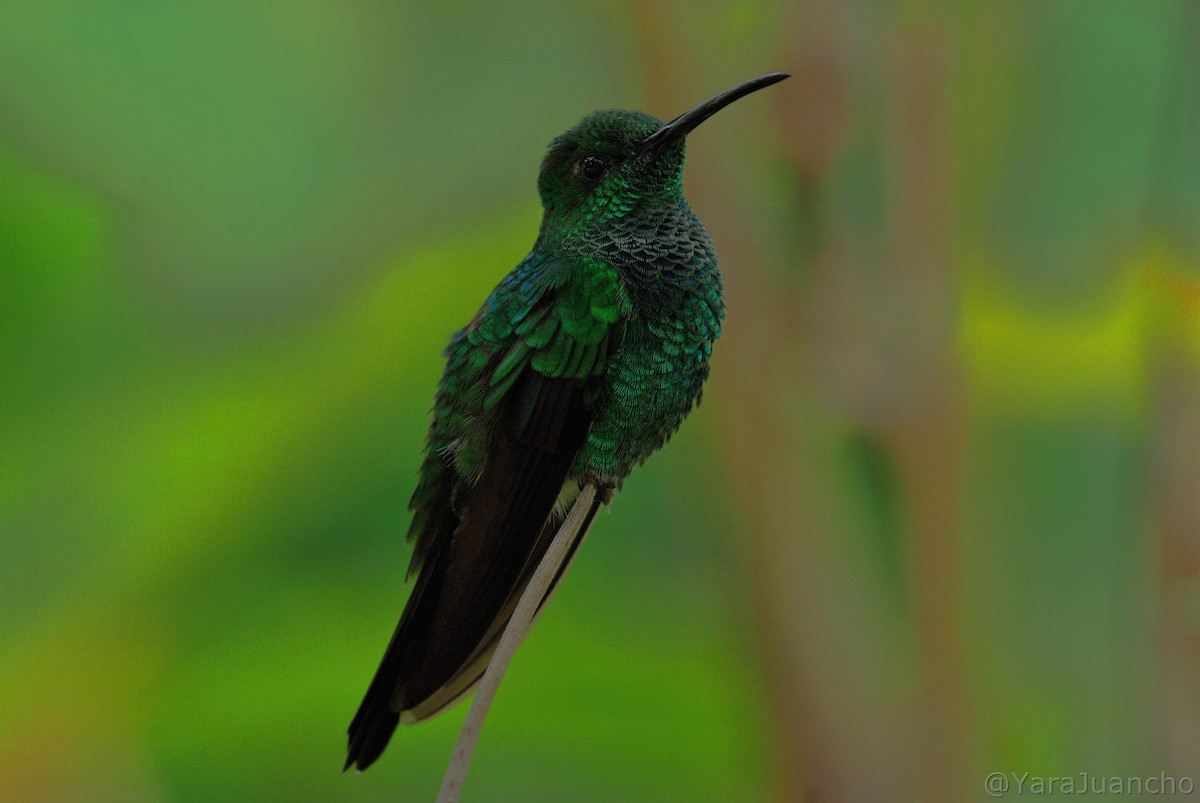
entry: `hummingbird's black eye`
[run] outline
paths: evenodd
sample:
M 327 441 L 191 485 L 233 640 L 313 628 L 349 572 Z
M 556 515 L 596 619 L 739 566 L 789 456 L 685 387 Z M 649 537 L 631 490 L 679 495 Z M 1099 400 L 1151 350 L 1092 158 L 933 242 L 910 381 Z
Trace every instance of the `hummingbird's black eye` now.
M 587 154 L 579 163 L 580 172 L 584 178 L 590 181 L 597 181 L 603 177 L 607 169 L 607 164 L 603 158 L 595 154 Z

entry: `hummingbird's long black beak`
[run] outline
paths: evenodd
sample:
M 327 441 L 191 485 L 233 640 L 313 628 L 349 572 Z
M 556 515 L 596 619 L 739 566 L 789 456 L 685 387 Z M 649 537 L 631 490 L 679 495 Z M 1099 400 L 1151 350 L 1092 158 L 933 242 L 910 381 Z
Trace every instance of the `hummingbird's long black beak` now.
M 783 80 L 791 74 L 784 72 L 773 72 L 762 75 L 739 84 L 701 103 L 658 128 L 642 142 L 642 150 L 659 149 L 671 142 L 682 138 L 706 120 L 728 105 L 754 92 Z

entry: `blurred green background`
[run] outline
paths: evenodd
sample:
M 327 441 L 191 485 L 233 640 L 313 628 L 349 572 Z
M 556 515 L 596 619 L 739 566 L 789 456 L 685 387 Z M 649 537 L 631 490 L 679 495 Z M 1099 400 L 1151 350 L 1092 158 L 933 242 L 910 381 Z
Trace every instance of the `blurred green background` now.
M 516 660 L 485 728 L 464 796 L 477 801 L 983 800 L 986 773 L 1200 776 L 1200 8 L 1188 0 L 930 1 L 397 3 L 6 0 L 0 13 L 0 797 L 13 800 L 432 800 L 466 708 L 397 734 L 382 761 L 361 777 L 340 774 L 347 726 L 403 605 L 408 502 L 444 343 L 532 244 L 540 214 L 534 180 L 547 141 L 594 108 L 638 108 L 666 118 L 737 81 L 778 68 L 794 78 L 719 115 L 690 138 L 687 192 L 722 253 L 730 311 L 704 404 L 598 520 L 568 579 Z

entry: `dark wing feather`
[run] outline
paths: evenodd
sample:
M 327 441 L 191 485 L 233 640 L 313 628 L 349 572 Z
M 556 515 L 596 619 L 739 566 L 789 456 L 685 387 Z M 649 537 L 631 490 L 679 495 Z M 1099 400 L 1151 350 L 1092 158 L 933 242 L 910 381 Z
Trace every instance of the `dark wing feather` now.
M 431 717 L 451 706 L 472 690 L 482 677 L 503 633 L 504 628 L 519 601 L 520 593 L 511 596 L 497 615 L 493 623 L 470 658 L 452 679 L 413 712 L 415 721 Z M 579 546 L 588 531 L 596 513 L 605 500 L 599 494 L 587 513 L 562 565 L 558 571 L 539 606 L 538 613 L 552 595 L 559 581 L 572 561 Z M 539 559 L 527 563 L 515 587 L 524 590 L 558 530 L 562 518 L 552 517 L 544 527 L 532 553 Z
M 518 582 L 540 561 L 545 549 L 539 538 L 574 460 L 585 439 L 592 417 L 584 405 L 584 386 L 574 379 L 547 379 L 527 369 L 528 379 L 519 380 L 513 390 L 515 397 L 502 411 L 501 420 L 516 418 L 511 411 L 529 394 L 534 396 L 530 426 L 516 432 L 504 425 L 495 435 L 484 469 L 473 487 L 461 521 L 439 565 L 435 592 L 419 601 L 422 612 L 409 633 L 411 648 L 392 702 L 401 711 L 430 707 L 424 704 L 455 677 L 505 610 L 510 613 L 525 584 Z M 412 718 L 423 718 L 442 708 L 438 704 L 430 711 L 422 711 Z
M 439 398 L 422 480 L 414 494 L 417 582 L 379 668 L 351 725 L 347 765 L 369 766 L 383 750 L 397 723 L 430 717 L 467 693 L 480 676 L 518 599 L 551 540 L 558 524 L 549 518 L 594 417 L 605 363 L 623 333 L 623 323 L 602 301 L 616 289 L 590 282 L 571 285 L 565 277 L 543 279 L 541 295 L 525 314 L 508 305 L 520 301 L 527 284 L 503 283 L 469 328 L 455 338 Z M 477 478 L 471 483 L 445 445 L 453 442 L 459 420 L 488 421 L 485 456 Z M 478 378 L 470 388 L 457 388 L 459 401 L 443 399 L 449 383 L 470 366 Z

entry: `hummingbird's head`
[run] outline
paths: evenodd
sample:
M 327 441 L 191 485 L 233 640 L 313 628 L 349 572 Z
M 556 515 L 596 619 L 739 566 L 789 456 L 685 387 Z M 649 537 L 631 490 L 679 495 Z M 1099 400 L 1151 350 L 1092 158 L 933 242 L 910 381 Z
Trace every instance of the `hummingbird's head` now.
M 591 114 L 552 142 L 539 174 L 539 189 L 544 209 L 543 231 L 564 233 L 608 224 L 618 218 L 663 205 L 675 206 L 682 197 L 685 138 L 690 131 L 724 107 L 750 93 L 786 78 L 786 73 L 770 73 L 735 86 L 666 123 L 643 113 L 628 111 L 605 111 Z
M 663 125 L 661 121 L 643 113 L 631 111 L 603 111 L 591 114 L 553 141 L 543 162 L 539 178 L 539 189 L 547 222 L 571 229 L 590 223 L 602 224 L 655 200 L 664 199 L 680 192 L 684 157 L 684 141 L 681 137 L 669 147 L 651 154 L 641 144 Z

